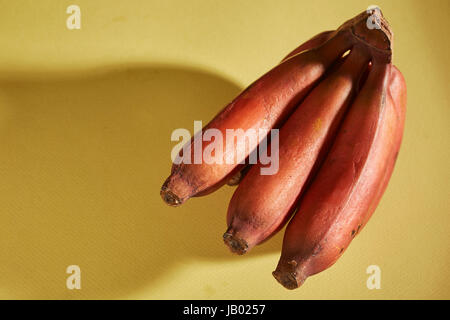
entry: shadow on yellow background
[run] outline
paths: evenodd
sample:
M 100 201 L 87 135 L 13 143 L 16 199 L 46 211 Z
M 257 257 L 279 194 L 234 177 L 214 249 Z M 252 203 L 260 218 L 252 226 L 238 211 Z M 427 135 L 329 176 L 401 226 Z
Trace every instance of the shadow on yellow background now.
M 207 121 L 241 90 L 237 85 L 212 74 L 196 70 L 165 66 L 153 67 L 136 67 L 101 70 L 85 75 L 52 76 L 46 80 L 3 80 L 0 85 L 0 244 L 0 296 L 4 298 L 110 298 L 121 297 L 142 287 L 151 287 L 153 283 L 170 274 L 171 270 L 193 259 L 208 259 L 220 262 L 233 257 L 222 243 L 221 236 L 225 229 L 226 199 L 230 198 L 233 188 L 225 187 L 210 196 L 191 200 L 180 208 L 170 208 L 163 203 L 159 196 L 159 190 L 170 169 L 170 152 L 175 143 L 170 141 L 171 130 L 181 127 L 193 130 L 193 119 Z M 82 291 L 67 291 L 65 269 L 70 265 L 80 265 L 82 277 Z M 275 251 L 280 242 L 270 241 L 256 251 L 252 256 Z

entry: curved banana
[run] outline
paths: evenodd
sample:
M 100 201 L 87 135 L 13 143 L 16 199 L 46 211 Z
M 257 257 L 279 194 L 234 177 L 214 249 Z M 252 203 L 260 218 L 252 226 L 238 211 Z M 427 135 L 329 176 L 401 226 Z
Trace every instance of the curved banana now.
M 375 57 L 366 82 L 351 108 L 322 167 L 305 195 L 298 211 L 287 227 L 284 238 L 281 258 L 273 275 L 285 288 L 294 289 L 301 285 L 307 277 L 322 271 L 334 264 L 355 237 L 365 225 L 376 207 L 389 180 L 400 145 L 403 128 L 406 98 L 404 82 L 398 71 L 389 63 Z

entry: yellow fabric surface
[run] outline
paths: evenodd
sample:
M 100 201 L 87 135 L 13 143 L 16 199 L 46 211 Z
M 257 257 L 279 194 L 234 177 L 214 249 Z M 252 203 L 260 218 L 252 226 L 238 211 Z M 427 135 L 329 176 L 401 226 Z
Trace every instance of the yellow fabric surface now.
M 303 287 L 291 292 L 283 288 L 270 275 L 278 262 L 282 233 L 245 256 L 233 256 L 222 243 L 227 205 L 234 189 L 226 187 L 206 197 L 192 199 L 179 208 L 170 208 L 160 200 L 159 190 L 170 169 L 171 131 L 181 127 L 193 130 L 193 120 L 207 121 L 242 89 L 270 68 L 297 45 L 322 31 L 335 28 L 372 4 L 354 0 L 334 1 L 270 0 L 228 1 L 70 0 L 8 1 L 0 0 L 0 299 L 79 299 L 105 298 L 162 299 L 335 299 L 450 298 L 450 264 L 449 79 L 449 1 L 377 1 L 395 32 L 394 61 L 406 78 L 408 89 L 407 120 L 403 144 L 392 179 L 371 221 L 332 268 L 307 280 Z M 66 8 L 73 3 L 81 8 L 81 30 L 68 30 Z M 366 269 L 370 264 L 381 267 L 381 290 L 368 290 Z M 77 264 L 81 269 L 81 290 L 68 290 L 66 267 Z

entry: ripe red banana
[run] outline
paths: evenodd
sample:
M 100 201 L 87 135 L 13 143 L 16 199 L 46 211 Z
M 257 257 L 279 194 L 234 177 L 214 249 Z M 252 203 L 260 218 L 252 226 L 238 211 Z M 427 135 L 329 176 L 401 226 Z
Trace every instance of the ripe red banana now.
M 390 177 L 401 142 L 406 104 L 406 87 L 402 76 L 396 68 L 376 55 L 373 60 L 367 80 L 345 119 L 333 145 L 318 173 L 305 195 L 297 212 L 288 225 L 284 237 L 281 258 L 273 275 L 285 288 L 294 289 L 301 285 L 307 277 L 322 271 L 336 262 L 358 232 L 364 227 L 378 203 Z
M 231 129 L 247 131 L 248 129 L 263 130 L 267 132 L 271 129 L 281 124 L 292 112 L 295 107 L 305 96 L 331 65 L 346 51 L 351 47 L 351 38 L 347 32 L 337 32 L 322 45 L 294 56 L 280 64 L 257 80 L 220 112 L 202 131 L 212 128 L 217 129 L 225 136 L 227 129 Z M 180 205 L 192 196 L 206 193 L 227 181 L 234 172 L 238 164 L 245 160 L 251 151 L 255 149 L 259 142 L 250 141 L 247 146 L 235 143 L 233 147 L 235 158 L 234 164 L 227 164 L 227 155 L 224 151 L 222 164 L 212 163 L 188 164 L 184 161 L 173 165 L 171 174 L 164 183 L 161 189 L 161 196 L 167 204 L 175 206 Z M 182 155 L 183 159 L 188 158 L 193 160 L 195 147 L 193 139 L 190 143 L 190 151 Z M 202 153 L 209 143 L 203 142 L 201 146 Z
M 334 137 L 335 133 L 348 105 L 356 92 L 360 78 L 368 65 L 370 57 L 368 49 L 363 45 L 357 44 L 353 48 L 342 64 L 332 72 L 311 92 L 290 117 L 280 130 L 279 159 L 279 171 L 273 175 L 260 175 L 261 164 L 253 165 L 235 192 L 229 205 L 227 219 L 228 229 L 224 236 L 224 241 L 234 253 L 244 254 L 254 246 L 265 240 L 281 228 L 292 212 L 314 166 L 320 163 Z

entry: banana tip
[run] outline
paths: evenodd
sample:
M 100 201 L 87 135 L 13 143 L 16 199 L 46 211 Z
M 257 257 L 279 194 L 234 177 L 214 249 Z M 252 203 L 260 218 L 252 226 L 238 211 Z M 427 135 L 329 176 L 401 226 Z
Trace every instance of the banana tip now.
M 163 187 L 160 192 L 160 194 L 164 202 L 169 205 L 174 207 L 178 206 L 182 204 L 182 201 L 176 194 L 169 190 Z
M 295 289 L 299 287 L 303 284 L 303 281 L 301 281 L 296 277 L 295 273 L 284 271 L 278 270 L 273 271 L 272 274 L 277 281 L 283 286 L 288 289 L 291 290 Z
M 224 243 L 227 245 L 232 252 L 238 254 L 238 255 L 242 255 L 246 253 L 248 249 L 248 245 L 246 241 L 244 239 L 236 237 L 236 235 L 232 233 L 227 231 L 223 236 Z

